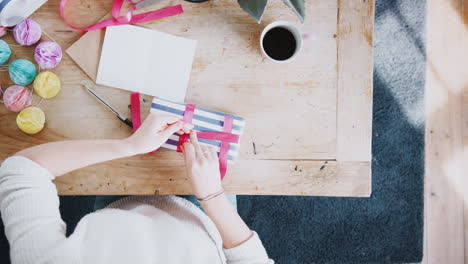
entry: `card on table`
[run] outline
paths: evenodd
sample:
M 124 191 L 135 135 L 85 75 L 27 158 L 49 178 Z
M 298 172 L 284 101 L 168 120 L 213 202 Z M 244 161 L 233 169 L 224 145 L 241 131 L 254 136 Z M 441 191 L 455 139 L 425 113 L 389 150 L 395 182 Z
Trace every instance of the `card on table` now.
M 158 97 L 173 101 L 184 101 L 191 71 L 196 45 L 196 41 L 141 27 L 127 25 L 109 27 L 106 29 L 96 81 L 99 84 L 141 93 Z

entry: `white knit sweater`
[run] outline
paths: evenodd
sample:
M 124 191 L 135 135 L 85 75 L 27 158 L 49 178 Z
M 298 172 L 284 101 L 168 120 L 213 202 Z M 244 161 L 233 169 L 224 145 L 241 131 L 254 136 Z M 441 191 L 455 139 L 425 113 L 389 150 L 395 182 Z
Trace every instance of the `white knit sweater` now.
M 241 245 L 231 249 L 223 249 L 221 238 L 213 222 L 197 207 L 184 199 L 173 196 L 135 196 L 116 201 L 107 208 L 85 216 L 78 224 L 73 234 L 68 237 L 65 236 L 66 226 L 61 218 L 59 210 L 59 201 L 56 188 L 52 181 L 54 177 L 49 171 L 27 158 L 15 156 L 5 160 L 0 169 L 0 205 L 1 215 L 5 228 L 5 232 L 10 244 L 10 252 L 12 263 L 165 263 L 231 263 L 236 264 L 259 263 L 274 263 L 268 257 L 257 234 Z

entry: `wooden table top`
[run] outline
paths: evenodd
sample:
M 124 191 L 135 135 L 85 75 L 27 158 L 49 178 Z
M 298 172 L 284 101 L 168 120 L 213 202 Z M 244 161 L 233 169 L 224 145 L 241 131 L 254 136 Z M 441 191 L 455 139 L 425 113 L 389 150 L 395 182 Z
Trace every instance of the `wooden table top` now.
M 190 103 L 242 116 L 247 119 L 246 131 L 242 138 L 239 160 L 230 166 L 223 184 L 228 193 L 243 194 L 352 196 L 370 196 L 371 186 L 372 61 L 374 1 L 353 1 L 321 0 L 307 2 L 306 22 L 302 25 L 292 12 L 278 0 L 270 2 L 260 25 L 238 7 L 236 1 L 209 1 L 202 4 L 183 3 L 185 13 L 178 16 L 141 24 L 142 26 L 197 40 L 197 49 L 186 99 Z M 111 113 L 83 90 L 81 83 L 90 79 L 65 53 L 61 64 L 53 71 L 62 79 L 62 90 L 56 98 L 41 101 L 36 94 L 32 102 L 44 110 L 47 122 L 44 130 L 34 135 L 26 135 L 18 130 L 15 123 L 16 114 L 1 108 L 0 145 L 0 158 L 3 159 L 26 147 L 51 141 L 72 139 L 122 138 L 131 134 L 131 130 L 114 117 Z M 101 163 L 75 171 L 55 180 L 60 194 L 71 195 L 109 194 L 189 194 L 190 190 L 185 174 L 181 154 L 161 148 L 155 155 L 143 155 Z M 264 26 L 276 20 L 288 20 L 298 25 L 302 32 L 313 33 L 314 39 L 305 42 L 299 56 L 289 63 L 277 64 L 263 58 L 259 48 L 259 36 Z M 33 14 L 32 18 L 39 22 L 45 32 L 62 46 L 64 51 L 84 34 L 71 29 L 58 16 L 58 0 L 51 0 Z M 99 20 L 110 11 L 111 0 L 107 0 L 86 5 L 71 0 L 67 7 L 66 15 L 73 24 L 85 26 Z M 97 85 L 96 90 L 116 108 L 129 116 L 129 92 Z M 13 53 L 12 59 L 25 58 L 33 61 L 33 47 L 12 47 Z M 0 79 L 3 89 L 12 84 L 7 73 L 0 73 Z M 142 103 L 143 118 L 150 106 L 151 97 L 143 96 Z M 157 8 L 179 3 L 179 1 L 165 1 Z M 11 34 L 3 38 L 9 43 L 14 43 Z M 42 40 L 50 40 L 48 36 L 43 35 Z

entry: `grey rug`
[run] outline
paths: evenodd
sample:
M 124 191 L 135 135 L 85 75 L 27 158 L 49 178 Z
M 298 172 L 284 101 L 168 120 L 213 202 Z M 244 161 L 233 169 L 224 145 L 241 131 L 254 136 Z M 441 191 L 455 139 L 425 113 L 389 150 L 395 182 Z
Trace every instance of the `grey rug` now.
M 280 263 L 410 263 L 421 262 L 423 251 L 423 196 L 424 174 L 424 94 L 426 53 L 425 48 L 425 1 L 403 0 L 384 1 L 377 0 L 376 6 L 374 86 L 372 185 L 373 192 L 371 198 L 295 197 L 254 196 L 238 196 L 238 210 L 250 227 L 258 232 L 270 256 Z

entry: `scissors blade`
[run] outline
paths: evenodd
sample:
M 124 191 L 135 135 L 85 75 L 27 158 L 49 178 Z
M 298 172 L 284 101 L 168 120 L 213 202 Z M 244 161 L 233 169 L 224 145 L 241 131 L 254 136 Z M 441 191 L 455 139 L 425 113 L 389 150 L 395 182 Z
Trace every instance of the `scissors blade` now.
M 90 87 L 85 86 L 86 89 L 88 93 L 95 97 L 96 99 L 104 105 L 116 115 L 119 117 L 123 116 L 108 103 L 94 92 L 94 91 L 89 88 Z

